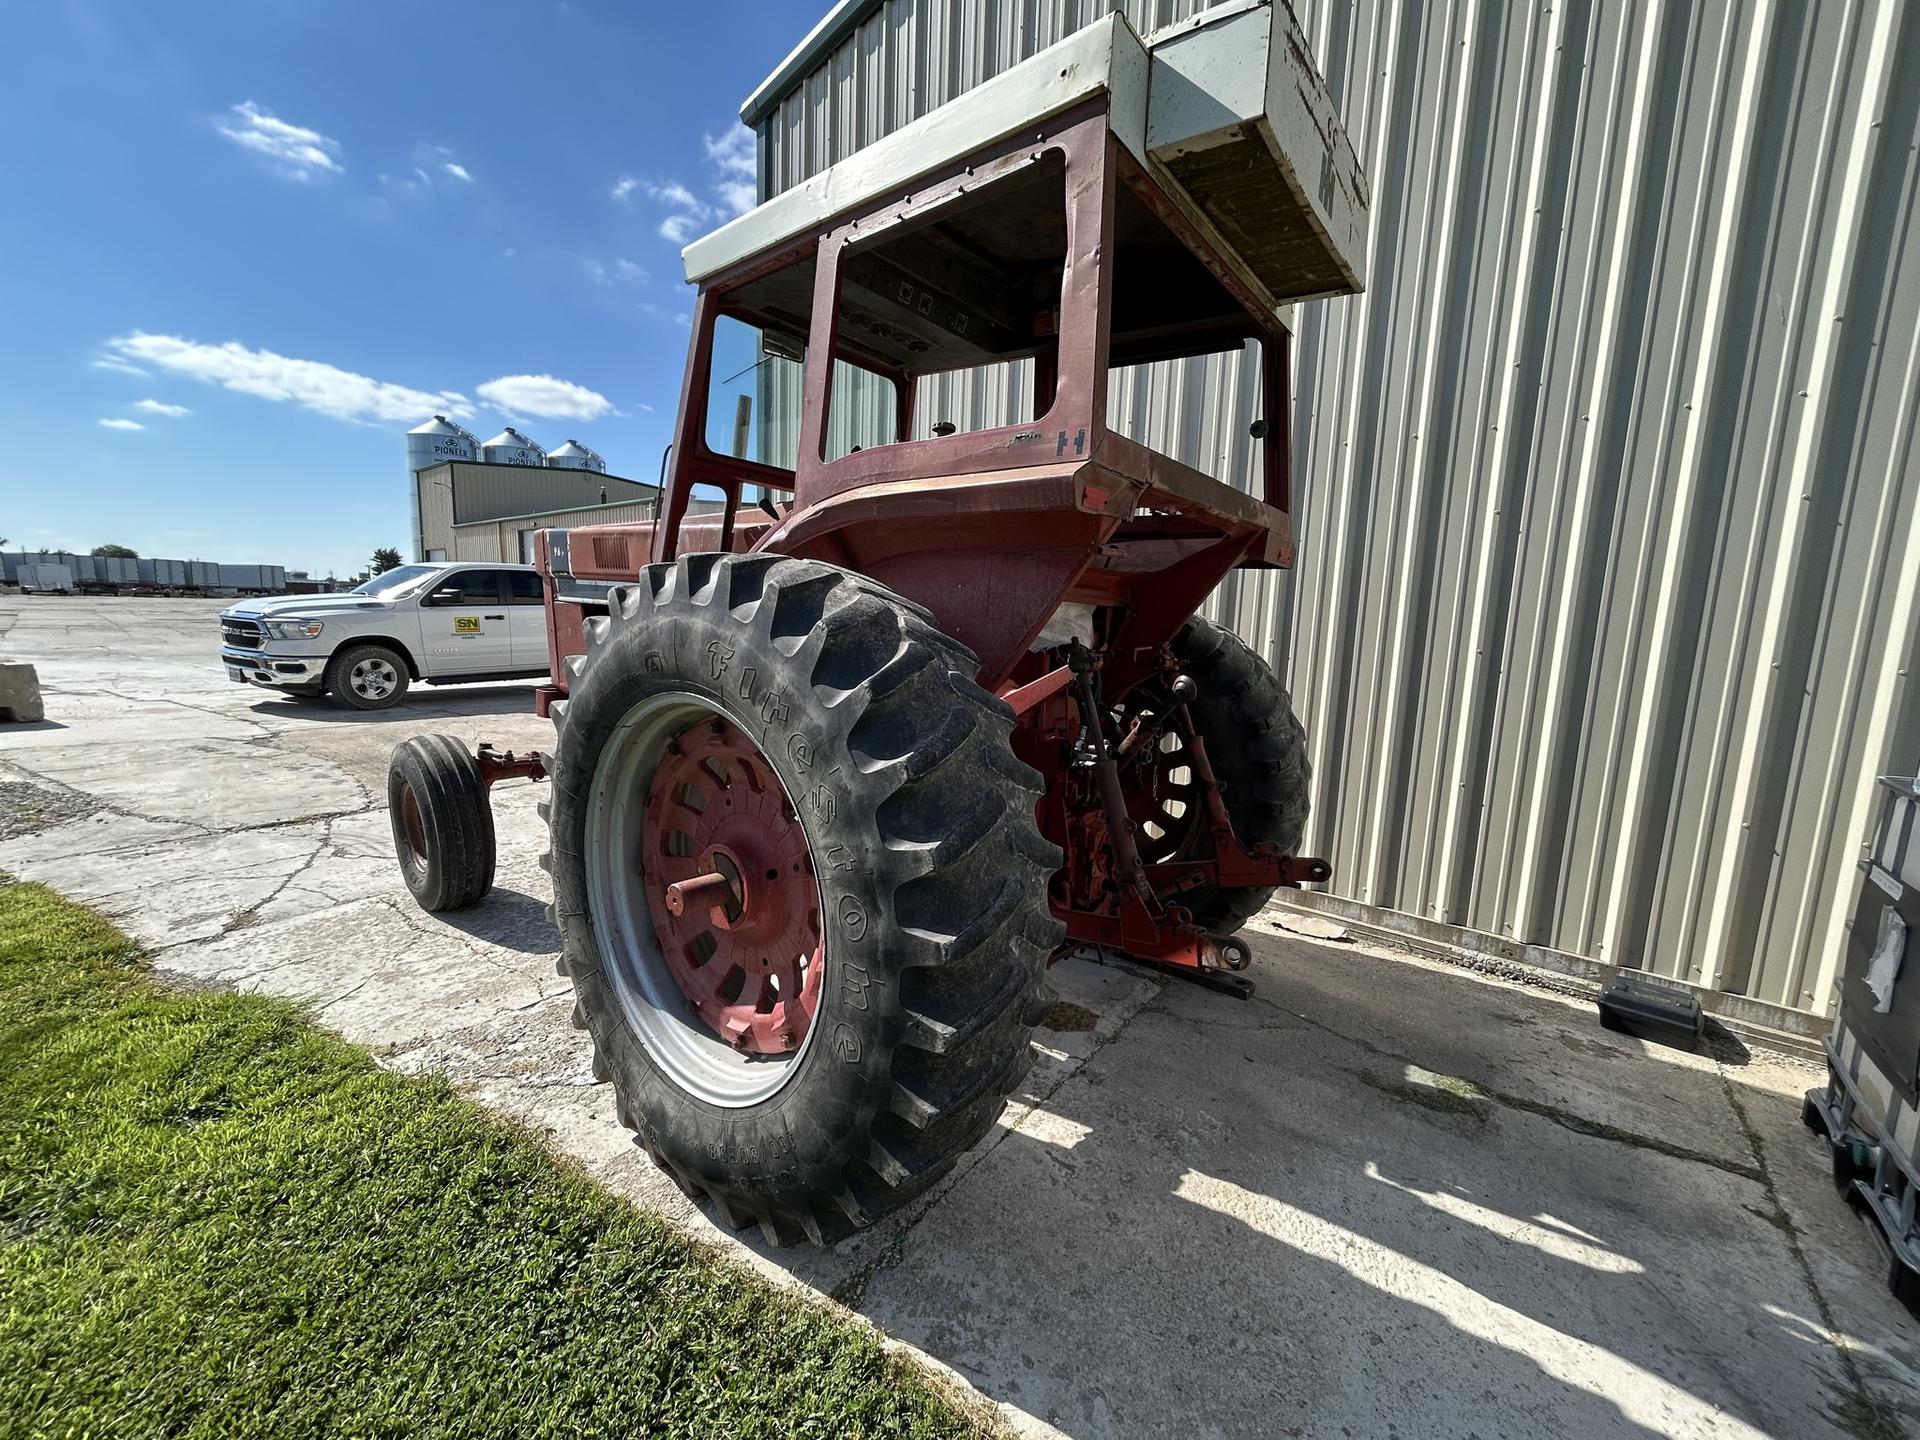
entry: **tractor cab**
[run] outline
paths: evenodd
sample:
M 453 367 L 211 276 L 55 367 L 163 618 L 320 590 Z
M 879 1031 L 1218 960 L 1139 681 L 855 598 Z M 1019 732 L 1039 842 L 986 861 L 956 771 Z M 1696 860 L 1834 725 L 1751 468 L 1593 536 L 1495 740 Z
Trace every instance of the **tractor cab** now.
M 855 567 L 923 603 L 979 655 L 988 684 L 1015 677 L 1039 634 L 1061 609 L 1137 600 L 1138 576 L 1155 575 L 1151 608 L 1187 615 L 1231 567 L 1292 564 L 1289 410 L 1293 303 L 1361 289 L 1367 182 L 1284 4 L 1220 6 L 1143 44 L 1122 16 L 1110 16 L 760 206 L 686 248 L 687 277 L 700 287 L 660 521 L 629 530 L 618 571 L 693 550 L 773 550 Z M 1242 414 L 1204 435 L 1178 423 L 1185 400 L 1221 371 L 1234 375 Z

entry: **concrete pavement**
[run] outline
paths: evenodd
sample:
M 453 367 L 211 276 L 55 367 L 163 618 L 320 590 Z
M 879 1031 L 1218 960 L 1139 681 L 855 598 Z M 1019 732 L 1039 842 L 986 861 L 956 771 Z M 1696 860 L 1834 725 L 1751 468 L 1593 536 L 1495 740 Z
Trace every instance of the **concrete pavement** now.
M 486 904 L 447 920 L 418 912 L 394 869 L 384 807 L 386 755 L 400 738 L 429 729 L 520 748 L 548 742 L 525 685 L 418 691 L 384 716 L 276 698 L 226 682 L 216 660 L 215 603 L 0 597 L 0 659 L 37 664 L 47 697 L 44 724 L 0 727 L 0 868 L 102 907 L 151 948 L 162 974 L 292 996 L 399 1068 L 442 1072 L 474 1097 L 545 1132 L 604 1182 L 781 1281 L 826 1293 L 980 1390 L 1025 1434 L 1233 1436 L 1878 1436 L 1914 1432 L 1920 1416 L 1920 1331 L 1882 1290 L 1877 1246 L 1833 1195 L 1822 1148 L 1798 1126 L 1798 1094 L 1819 1077 L 1803 1063 L 1732 1045 L 1709 1057 L 1650 1047 L 1598 1029 L 1590 1003 L 1385 952 L 1288 934 L 1270 912 L 1253 933 L 1258 996 L 1245 1004 L 1119 966 L 1072 959 L 1054 969 L 1062 1000 L 1008 1121 L 931 1198 L 839 1248 L 773 1251 L 719 1230 L 635 1151 L 568 1020 L 571 992 L 554 971 L 534 785 L 497 790 L 499 882 Z

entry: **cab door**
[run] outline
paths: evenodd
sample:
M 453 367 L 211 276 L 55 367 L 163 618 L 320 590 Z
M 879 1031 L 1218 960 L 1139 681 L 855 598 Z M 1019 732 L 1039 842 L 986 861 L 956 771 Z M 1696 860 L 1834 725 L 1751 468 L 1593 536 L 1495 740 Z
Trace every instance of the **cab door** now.
M 512 660 L 514 669 L 522 672 L 545 671 L 548 667 L 548 650 L 543 588 L 540 576 L 534 572 L 507 571 L 509 624 L 512 635 Z
M 427 653 L 426 672 L 432 678 L 502 673 L 512 669 L 512 641 L 503 571 L 481 568 L 452 570 L 438 580 L 420 602 L 421 636 Z

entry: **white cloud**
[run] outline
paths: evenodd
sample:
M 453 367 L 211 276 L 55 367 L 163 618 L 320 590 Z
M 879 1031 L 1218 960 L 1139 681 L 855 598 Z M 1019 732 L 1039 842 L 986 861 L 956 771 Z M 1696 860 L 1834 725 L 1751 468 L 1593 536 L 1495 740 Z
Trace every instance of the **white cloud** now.
M 702 200 L 683 184 L 677 181 L 634 181 L 624 176 L 625 196 L 637 188 L 670 212 L 659 222 L 658 233 L 673 244 L 682 245 L 702 231 L 708 223 L 720 213 L 717 207 Z
M 141 422 L 124 418 L 112 417 L 114 418 L 101 418 L 96 422 L 101 427 L 113 430 L 124 431 L 141 431 L 146 428 Z
M 191 413 L 188 407 L 163 402 L 148 398 L 136 402 L 133 408 L 148 413 L 173 418 L 183 417 Z
M 645 284 L 649 273 L 641 266 L 627 258 L 619 257 L 608 263 L 595 258 L 587 258 L 581 262 L 582 271 L 594 283 L 600 285 L 611 285 L 620 284 L 636 286 Z
M 231 107 L 231 117 L 219 123 L 220 134 L 272 161 L 283 174 L 303 182 L 323 173 L 343 173 L 339 144 L 322 133 L 281 120 L 250 100 Z
M 753 207 L 757 199 L 756 138 L 753 131 L 737 123 L 719 134 L 703 135 L 703 147 L 709 170 L 706 187 L 713 198 L 705 199 L 678 179 L 654 180 L 622 175 L 609 192 L 614 201 L 629 206 L 638 191 L 668 211 L 658 224 L 658 233 L 671 244 L 684 245 L 712 223 L 725 221 Z
M 110 341 L 107 349 L 115 356 L 261 398 L 292 403 L 332 418 L 369 423 L 411 422 L 438 413 L 461 419 L 473 416 L 473 405 L 463 394 L 449 391 L 429 392 L 378 380 L 317 361 L 291 358 L 231 341 L 214 346 L 175 336 L 136 332 Z
M 454 152 L 444 146 L 421 142 L 414 147 L 410 174 L 380 174 L 380 182 L 389 189 L 408 196 L 426 196 L 438 190 L 452 188 L 452 182 L 468 185 L 475 183 L 471 172 L 455 158 Z
M 703 215 L 709 208 L 683 185 L 675 180 L 663 183 L 646 185 L 647 194 L 653 199 L 668 207 L 688 210 Z
M 714 168 L 713 187 L 728 214 L 739 214 L 753 207 L 757 197 L 756 184 L 757 174 L 755 132 L 737 122 L 719 136 L 708 134 L 702 138 L 707 157 Z
M 719 136 L 709 134 L 703 137 L 705 150 L 709 159 L 724 172 L 732 173 L 750 179 L 754 178 L 756 166 L 756 138 L 754 132 L 742 123 L 736 122 Z
M 592 420 L 611 412 L 614 406 L 604 395 L 582 386 L 547 375 L 517 375 L 496 378 L 478 385 L 475 393 L 494 407 L 511 416 Z
M 700 232 L 700 221 L 696 216 L 689 214 L 672 214 L 663 219 L 658 228 L 658 233 L 664 238 L 675 245 L 684 245 Z
M 116 357 L 106 356 L 93 359 L 90 363 L 92 368 L 107 371 L 146 378 L 149 372 Z

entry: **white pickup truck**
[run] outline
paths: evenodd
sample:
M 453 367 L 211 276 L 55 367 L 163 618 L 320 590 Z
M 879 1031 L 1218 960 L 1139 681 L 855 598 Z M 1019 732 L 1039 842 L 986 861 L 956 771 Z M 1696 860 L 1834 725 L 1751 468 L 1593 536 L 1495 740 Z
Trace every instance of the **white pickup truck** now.
M 400 565 L 345 593 L 271 597 L 244 601 L 221 612 L 222 659 L 230 679 L 310 698 L 327 692 L 356 709 L 373 710 L 395 705 L 413 681 L 436 684 L 544 676 L 549 672 L 541 579 L 530 565 L 439 563 Z

